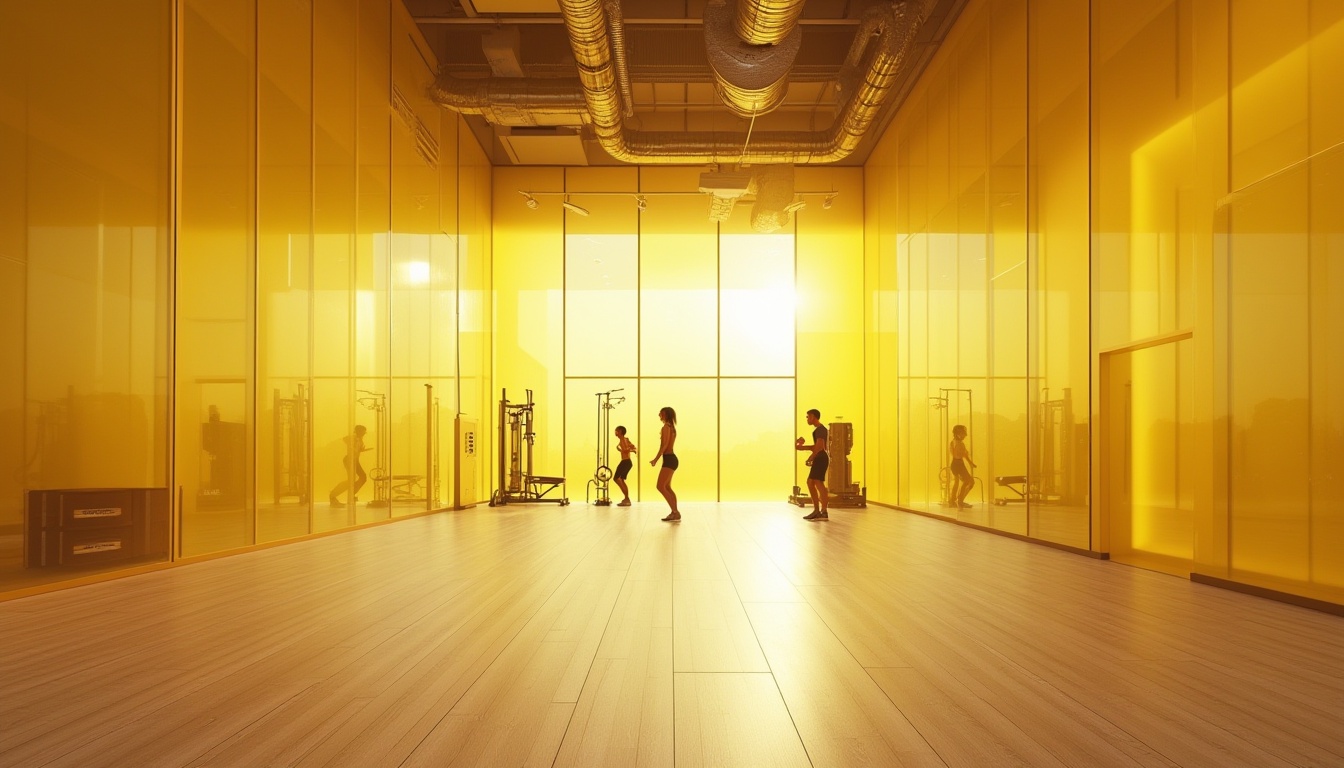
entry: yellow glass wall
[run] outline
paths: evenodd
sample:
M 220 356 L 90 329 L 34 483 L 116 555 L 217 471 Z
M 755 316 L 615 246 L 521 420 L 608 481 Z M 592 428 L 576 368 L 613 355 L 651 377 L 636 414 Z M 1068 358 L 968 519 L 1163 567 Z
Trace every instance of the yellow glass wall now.
M 489 451 L 492 378 L 491 168 L 469 130 L 425 96 L 433 59 L 403 5 L 387 0 L 341 0 L 324 4 L 193 1 L 154 8 L 3 6 L 0 15 L 0 286 L 4 299 L 0 350 L 18 362 L 17 375 L 0 378 L 0 424 L 15 438 L 0 448 L 0 592 L 138 564 L 163 555 L 115 557 L 89 567 L 24 567 L 24 492 L 43 489 L 156 488 L 172 501 L 175 520 L 162 542 L 175 558 L 202 555 L 446 506 L 454 502 L 454 417 L 460 410 L 481 420 L 477 451 Z M 347 441 L 357 425 L 365 425 L 364 486 L 354 493 Z M 477 462 L 475 485 L 488 487 L 488 463 Z
M 167 410 L 171 147 L 170 130 L 172 24 L 169 4 L 137 4 L 127 7 L 82 1 L 68 6 L 27 3 L 0 4 L 0 353 L 5 361 L 0 379 L 0 488 L 0 592 L 156 559 L 135 557 L 76 569 L 24 567 L 23 541 L 26 490 L 80 488 L 167 488 L 169 423 Z
M 1118 560 L 1340 601 L 1344 554 L 1339 507 L 1327 500 L 1337 473 L 1326 456 L 1339 449 L 1340 422 L 1338 233 L 1344 112 L 1337 97 L 1344 73 L 1344 6 L 1324 0 L 1288 4 L 1096 0 L 1084 5 L 1053 0 L 972 0 L 865 167 L 867 413 L 878 424 L 866 447 L 877 458 L 876 499 L 937 512 L 945 410 L 976 419 L 971 442 L 985 479 L 1023 472 L 1029 502 L 1016 502 L 1005 484 L 985 483 L 985 496 L 1007 504 L 960 518 L 1110 554 Z M 968 389 L 960 406 L 944 397 Z
M 348 0 L 311 8 L 248 2 L 191 4 L 184 19 L 180 175 L 182 204 L 178 259 L 177 478 L 182 488 L 181 555 L 190 556 L 336 529 L 451 505 L 454 499 L 454 418 L 460 409 L 459 368 L 470 371 L 471 409 L 479 418 L 489 386 L 489 204 L 490 179 L 483 155 L 455 116 L 445 114 L 424 95 L 433 75 L 432 59 L 404 7 L 386 0 Z
M 792 416 L 796 421 L 793 436 L 810 435 L 802 414 L 811 407 L 821 411 L 823 423 L 841 421 L 855 424 L 854 444 L 849 455 L 852 482 L 866 488 L 870 480 L 865 470 L 877 470 L 866 463 L 865 441 L 875 424 L 865 412 L 864 391 L 866 367 L 863 330 L 865 322 L 864 281 L 863 174 L 860 168 L 832 169 L 798 168 L 795 182 L 800 189 L 833 191 L 837 194 L 828 210 L 821 205 L 825 198 L 810 198 L 808 207 L 798 212 L 795 239 L 797 252 L 795 300 L 797 369 L 796 373 L 797 405 Z M 801 485 L 808 469 L 795 457 L 791 458 Z
M 496 436 L 492 425 L 497 404 L 493 381 L 493 318 L 492 169 L 483 151 L 462 120 L 451 122 L 458 146 L 457 193 L 454 200 L 445 188 L 445 223 L 452 221 L 450 204 L 456 206 L 459 285 L 458 365 L 459 407 L 462 414 L 476 424 L 475 495 L 462 501 L 483 501 L 488 498 L 495 469 L 494 456 Z M 449 135 L 445 130 L 443 148 L 451 147 Z M 449 424 L 445 418 L 441 423 L 445 433 Z
M 799 191 L 839 193 L 828 209 L 818 193 L 790 227 L 771 235 L 751 232 L 745 208 L 720 226 L 707 219 L 707 200 L 695 190 L 700 168 L 499 168 L 495 170 L 495 267 L 499 325 L 495 343 L 498 379 L 519 394 L 532 387 L 539 405 L 534 472 L 567 476 L 571 498 L 580 498 L 597 465 L 597 392 L 622 387 L 626 397 L 612 417 L 629 428 L 643 458 L 632 477 L 639 500 L 659 500 L 652 487 L 657 471 L 646 463 L 658 451 L 658 408 L 671 405 L 679 415 L 677 454 L 683 460 L 674 485 L 685 501 L 783 499 L 797 480 L 801 463 L 791 443 L 803 430 L 801 412 L 815 406 L 831 421 L 843 417 L 863 432 L 863 306 L 843 293 L 862 290 L 861 178 L 857 169 L 813 170 L 799 176 Z M 864 484 L 862 444 L 852 455 L 855 483 Z M 562 210 L 565 195 L 589 215 Z M 531 209 L 519 191 L 533 193 L 538 207 Z M 799 386 L 807 386 L 808 403 L 798 400 Z M 563 430 L 555 429 L 554 413 L 563 417 Z
M 255 440 L 254 337 L 257 232 L 256 123 L 256 11 L 251 3 L 186 2 L 183 6 L 180 116 L 179 217 L 177 272 L 175 481 L 182 487 L 180 546 L 185 556 L 245 546 L 256 542 L 253 472 Z
M 865 168 L 869 251 L 865 270 L 870 311 L 867 356 L 870 369 L 867 410 L 877 421 L 876 444 L 869 440 L 869 467 L 877 451 L 875 499 L 976 524 L 1084 547 L 1088 545 L 1087 482 L 1087 184 L 1086 15 L 1067 3 L 992 1 L 970 3 Z M 961 509 L 951 497 L 950 434 L 956 425 L 967 427 L 975 484 Z M 1084 43 L 1028 45 L 1036 34 L 1044 41 L 1082 35 Z

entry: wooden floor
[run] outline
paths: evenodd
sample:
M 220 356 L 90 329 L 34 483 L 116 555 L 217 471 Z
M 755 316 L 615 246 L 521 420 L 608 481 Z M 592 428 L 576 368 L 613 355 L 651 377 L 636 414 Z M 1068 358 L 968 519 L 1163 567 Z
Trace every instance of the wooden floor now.
M 0 605 L 0 766 L 522 766 L 998 766 L 1344 766 L 1344 619 L 908 514 L 875 508 L 835 512 L 829 523 L 805 523 L 796 508 L 781 504 L 686 505 L 680 525 L 659 523 L 660 508 L 514 507 L 440 514 Z

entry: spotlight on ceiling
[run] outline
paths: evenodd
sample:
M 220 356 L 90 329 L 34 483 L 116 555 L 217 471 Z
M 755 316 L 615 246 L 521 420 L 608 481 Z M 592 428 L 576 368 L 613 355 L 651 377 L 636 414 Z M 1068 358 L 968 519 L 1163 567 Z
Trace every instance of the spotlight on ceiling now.
M 638 211 L 642 212 L 647 209 L 647 199 L 641 195 L 637 195 L 636 198 L 636 203 Z
M 800 199 L 793 202 L 784 208 L 784 212 L 793 213 L 805 208 L 807 204 L 806 201 Z
M 833 192 L 825 196 L 822 203 L 822 208 L 825 210 L 830 210 L 837 195 L 838 194 Z
M 526 206 L 530 209 L 535 210 L 539 207 L 539 203 L 533 196 L 526 192 L 518 189 L 519 194 L 524 197 Z
M 562 202 L 562 206 L 567 210 L 578 215 L 585 216 L 589 216 L 590 212 L 585 208 L 576 204 L 572 203 L 567 199 Z

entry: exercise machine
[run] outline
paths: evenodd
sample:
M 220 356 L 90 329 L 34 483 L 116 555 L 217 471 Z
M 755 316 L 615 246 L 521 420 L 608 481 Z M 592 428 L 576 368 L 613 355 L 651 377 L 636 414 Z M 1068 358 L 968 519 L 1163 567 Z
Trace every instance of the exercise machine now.
M 852 450 L 854 438 L 854 430 L 851 422 L 832 422 L 828 424 L 827 453 L 829 459 L 826 482 L 830 507 L 843 508 L 866 508 L 866 488 L 852 481 L 852 464 L 848 457 Z M 806 492 L 798 486 L 794 486 L 789 502 L 804 508 L 811 500 L 810 493 Z
M 296 394 L 289 398 L 282 397 L 280 389 L 274 389 L 273 411 L 274 425 L 274 498 L 277 503 L 292 498 L 305 505 L 309 500 L 310 476 L 309 449 L 310 406 L 305 385 L 298 383 Z
M 995 477 L 996 483 L 1016 495 L 994 500 L 999 505 L 1029 502 L 1036 504 L 1075 503 L 1074 450 L 1077 428 L 1073 419 L 1072 393 L 1070 388 L 1063 388 L 1061 397 L 1051 400 L 1049 388 L 1045 388 L 1036 407 L 1035 431 L 1030 474 Z
M 596 465 L 594 476 L 589 480 L 585 490 L 586 502 L 590 490 L 595 490 L 593 504 L 600 506 L 611 506 L 609 488 L 613 473 L 610 463 L 611 412 L 617 405 L 625 400 L 624 396 L 614 395 L 624 390 L 619 388 L 604 392 L 596 393 L 598 412 L 597 424 Z
M 512 503 L 555 503 L 566 507 L 570 502 L 564 495 L 565 477 L 537 475 L 533 473 L 533 450 L 536 434 L 532 426 L 535 413 L 532 390 L 526 390 L 526 403 L 510 403 L 505 388 L 501 393 L 499 409 L 499 455 L 498 486 L 489 503 L 490 507 Z M 549 496 L 558 489 L 557 496 Z
M 374 413 L 375 417 L 374 424 L 376 446 L 374 456 L 374 466 L 366 472 L 374 487 L 374 499 L 366 504 L 370 507 L 390 507 L 392 479 L 388 472 L 386 439 L 388 435 L 387 425 L 388 419 L 386 394 L 367 390 L 356 389 L 356 402 Z

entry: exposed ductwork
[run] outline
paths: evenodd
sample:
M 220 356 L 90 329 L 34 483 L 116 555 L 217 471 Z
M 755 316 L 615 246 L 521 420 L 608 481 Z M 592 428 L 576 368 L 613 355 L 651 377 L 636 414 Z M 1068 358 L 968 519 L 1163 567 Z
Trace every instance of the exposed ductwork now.
M 724 103 L 738 115 L 749 118 L 772 111 L 782 103 L 788 91 L 788 76 L 801 45 L 802 31 L 796 22 L 803 4 L 800 0 L 711 0 L 705 7 L 703 29 L 707 58 L 715 76 L 716 89 Z
M 841 160 L 854 151 L 878 115 L 899 78 L 914 45 L 916 33 L 936 5 L 936 0 L 917 0 L 883 5 L 873 27 L 880 33 L 863 47 L 871 49 L 866 70 L 855 86 L 845 89 L 849 94 L 835 123 L 825 131 L 759 133 L 748 148 L 746 134 L 707 132 L 642 132 L 625 130 L 617 101 L 611 51 L 601 0 L 560 0 L 596 138 L 607 153 L 621 161 L 643 164 L 756 163 L 827 163 Z
M 468 114 L 477 114 L 497 125 L 519 126 L 591 123 L 595 137 L 607 154 L 618 160 L 638 164 L 706 164 L 710 163 L 805 164 L 838 162 L 855 151 L 885 105 L 905 69 L 919 29 L 937 4 L 937 0 L 915 0 L 887 3 L 871 8 L 852 46 L 846 66 L 853 71 L 842 83 L 843 102 L 838 116 L 828 129 L 816 131 L 774 131 L 749 134 L 722 132 L 648 132 L 627 129 L 615 62 L 615 43 L 604 7 L 610 0 L 559 0 L 579 72 L 579 79 L 493 78 L 478 80 L 443 77 L 431 88 L 431 97 L 445 107 Z
M 744 42 L 753 45 L 776 45 L 792 34 L 803 11 L 804 0 L 738 0 L 734 17 L 734 28 L 737 35 Z
M 634 113 L 634 102 L 630 81 L 628 64 L 626 58 L 626 50 L 623 15 L 621 9 L 620 0 L 606 0 L 606 9 L 608 13 L 609 29 L 612 41 L 612 49 L 617 83 L 622 97 L 623 113 L 625 117 L 632 117 Z
M 750 216 L 750 221 L 753 231 L 765 233 L 778 231 L 790 224 L 790 213 L 789 206 L 794 202 L 794 167 L 790 165 L 772 165 L 757 168 L 752 183 L 755 199 Z
M 587 121 L 588 108 L 581 85 L 575 80 L 499 77 L 476 79 L 441 77 L 430 88 L 430 98 L 439 104 L 460 113 L 481 115 L 492 124 L 502 126 L 576 125 Z

